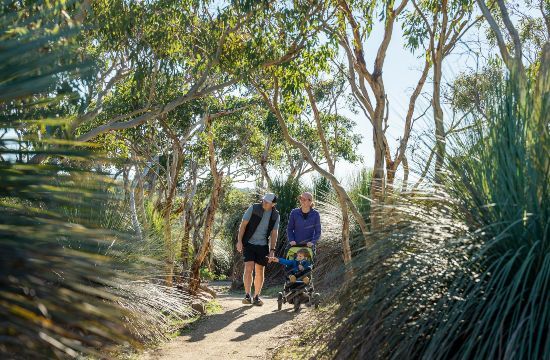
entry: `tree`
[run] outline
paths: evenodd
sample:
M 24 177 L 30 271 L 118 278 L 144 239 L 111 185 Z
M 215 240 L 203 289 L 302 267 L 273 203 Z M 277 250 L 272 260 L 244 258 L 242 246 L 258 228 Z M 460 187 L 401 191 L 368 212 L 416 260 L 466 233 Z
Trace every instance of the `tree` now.
M 389 114 L 389 102 L 385 89 L 383 77 L 383 71 L 387 50 L 392 37 L 394 27 L 397 19 L 404 10 L 409 0 L 403 0 L 394 8 L 394 1 L 371 1 L 367 2 L 339 0 L 333 4 L 335 15 L 324 27 L 327 34 L 336 40 L 345 53 L 348 61 L 347 72 L 352 92 L 373 129 L 374 161 L 371 189 L 371 198 L 375 204 L 383 204 L 387 185 L 392 188 L 394 182 L 396 170 L 404 160 L 408 141 L 412 130 L 415 103 L 426 80 L 430 66 L 430 62 L 426 59 L 419 79 L 409 99 L 409 104 L 405 120 L 404 132 L 395 155 L 393 159 L 385 133 L 388 128 Z M 375 14 L 376 9 L 380 10 L 380 19 L 384 24 L 383 38 L 378 47 L 372 70 L 368 68 L 365 58 L 365 42 L 370 40 L 370 36 L 373 24 L 376 18 Z M 370 215 L 371 227 L 375 229 L 381 226 L 381 214 L 376 214 L 380 210 L 373 206 Z M 363 22 L 357 21 L 358 16 Z
M 264 101 L 276 118 L 280 127 L 282 134 L 287 142 L 300 151 L 304 159 L 322 176 L 330 180 L 334 188 L 344 199 L 347 206 L 352 212 L 365 238 L 365 243 L 370 244 L 367 236 L 368 228 L 364 220 L 340 183 L 334 175 L 320 166 L 315 160 L 306 144 L 292 136 L 289 130 L 288 123 L 291 123 L 296 116 L 296 111 L 301 111 L 291 99 L 297 93 L 291 94 L 291 90 L 299 90 L 294 88 L 282 87 L 278 84 L 280 80 L 278 76 L 284 75 L 289 76 L 296 76 L 292 70 L 281 74 L 280 69 L 266 76 L 270 80 L 264 79 L 261 84 L 255 83 L 256 90 L 263 97 Z M 287 109 L 288 112 L 284 114 L 282 108 Z M 343 251 L 347 254 L 347 250 Z M 283 99 L 282 103 L 279 102 Z
M 315 96 L 314 91 L 311 84 L 306 83 L 305 88 L 315 121 L 318 137 L 327 163 L 328 171 L 332 176 L 329 180 L 332 188 L 336 190 L 336 194 L 339 202 L 342 216 L 342 243 L 344 264 L 347 265 L 351 263 L 352 254 L 349 240 L 350 234 L 350 226 L 348 206 L 346 202 L 347 193 L 342 190 L 342 186 L 334 179 L 336 163 L 339 158 L 343 158 L 347 160 L 354 160 L 354 154 L 345 150 L 350 143 L 354 139 L 346 139 L 347 133 L 352 130 L 349 126 L 350 120 L 337 114 L 337 105 L 338 98 L 344 92 L 343 83 L 336 81 L 328 81 L 317 88 L 317 96 Z M 324 106 L 327 112 L 321 113 L 318 104 L 319 100 L 327 102 L 329 106 Z M 322 91 L 327 91 L 327 88 L 332 88 L 332 93 L 327 94 Z M 355 139 L 355 146 L 359 143 L 360 139 Z M 334 109 L 335 114 L 331 114 L 331 109 Z
M 412 0 L 414 11 L 408 11 L 403 25 L 408 42 L 407 44 L 413 51 L 422 46 L 423 51 L 433 68 L 433 83 L 432 100 L 435 134 L 435 180 L 438 184 L 441 180 L 440 175 L 445 157 L 446 135 L 441 95 L 442 85 L 442 68 L 444 59 L 450 54 L 467 31 L 481 20 L 481 16 L 472 19 L 473 1 L 465 0 L 424 1 Z
M 525 48 L 527 43 L 535 44 L 535 57 L 529 65 L 537 63 L 550 52 L 550 7 L 547 1 L 528 1 L 525 5 L 533 10 L 533 12 L 540 12 L 542 18 L 537 18 L 533 16 L 524 15 L 521 10 L 516 10 L 514 6 L 510 6 L 502 0 L 496 0 L 496 2 L 491 4 L 483 0 L 477 0 L 477 3 L 482 13 L 490 28 L 504 64 L 508 69 L 512 77 L 519 82 L 522 88 L 526 88 L 528 77 L 525 64 Z M 519 15 L 520 21 L 518 25 L 514 24 L 514 15 Z M 523 28 L 524 31 L 517 30 L 519 26 Z M 540 76 L 537 82 L 542 83 Z

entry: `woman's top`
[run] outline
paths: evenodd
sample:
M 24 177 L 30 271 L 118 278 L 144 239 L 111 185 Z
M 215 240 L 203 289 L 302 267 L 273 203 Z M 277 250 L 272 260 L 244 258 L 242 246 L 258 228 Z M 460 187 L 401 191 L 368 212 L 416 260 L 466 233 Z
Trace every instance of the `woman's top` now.
M 303 213 L 300 207 L 292 210 L 289 217 L 289 221 L 287 229 L 288 240 L 289 242 L 294 241 L 298 244 L 305 244 L 309 242 L 316 244 L 321 235 L 321 229 L 320 216 L 318 211 L 312 208 L 308 213 Z

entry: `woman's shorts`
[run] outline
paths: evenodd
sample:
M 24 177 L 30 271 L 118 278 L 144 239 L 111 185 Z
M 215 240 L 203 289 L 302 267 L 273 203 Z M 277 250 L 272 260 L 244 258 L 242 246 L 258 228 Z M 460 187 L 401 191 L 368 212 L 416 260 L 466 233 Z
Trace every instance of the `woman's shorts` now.
M 269 246 L 265 245 L 260 245 L 246 244 L 243 250 L 244 262 L 254 261 L 256 263 L 263 266 L 266 266 L 268 262 L 267 256 L 269 255 Z

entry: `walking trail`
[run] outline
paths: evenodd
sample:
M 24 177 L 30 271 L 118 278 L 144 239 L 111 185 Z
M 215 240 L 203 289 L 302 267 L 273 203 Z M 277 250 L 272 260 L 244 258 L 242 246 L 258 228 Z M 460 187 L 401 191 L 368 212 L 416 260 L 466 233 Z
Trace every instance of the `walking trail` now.
M 218 292 L 217 301 L 222 306 L 222 312 L 206 316 L 202 319 L 183 335 L 164 345 L 160 349 L 151 350 L 143 355 L 142 360 L 175 359 L 195 359 L 199 360 L 208 359 L 266 359 L 276 346 L 291 338 L 292 321 L 298 316 L 304 316 L 310 309 L 304 307 L 301 311 L 302 315 L 293 311 L 293 307 L 289 304 L 284 304 L 282 311 L 277 311 L 277 300 L 273 297 L 263 296 L 264 306 L 242 305 L 242 294 L 228 292 L 226 287 L 215 286 L 211 287 Z

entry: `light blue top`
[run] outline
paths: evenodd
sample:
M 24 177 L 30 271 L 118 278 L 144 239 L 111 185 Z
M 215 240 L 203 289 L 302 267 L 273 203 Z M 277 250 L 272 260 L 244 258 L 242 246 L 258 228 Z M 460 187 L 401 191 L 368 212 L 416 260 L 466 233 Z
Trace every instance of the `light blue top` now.
M 271 216 L 272 210 L 266 211 L 264 210 L 262 218 L 255 231 L 251 238 L 249 239 L 248 243 L 255 245 L 268 245 L 267 234 L 269 224 L 269 220 Z M 251 205 L 244 214 L 242 219 L 246 221 L 250 221 L 253 211 L 253 205 Z M 279 215 L 276 220 L 274 225 L 273 230 L 278 230 L 280 219 Z

